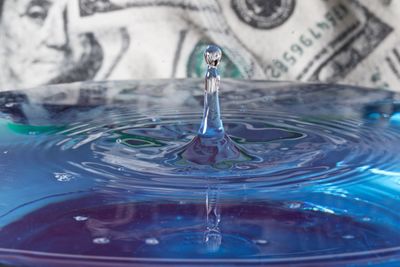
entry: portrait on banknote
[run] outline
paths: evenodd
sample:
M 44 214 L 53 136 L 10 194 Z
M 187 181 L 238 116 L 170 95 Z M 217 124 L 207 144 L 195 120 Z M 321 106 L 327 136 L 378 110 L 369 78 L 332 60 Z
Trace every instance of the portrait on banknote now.
M 66 11 L 66 1 L 62 0 L 3 0 L 2 7 L 0 34 L 1 80 L 2 86 L 10 88 L 15 87 L 34 86 L 43 84 L 72 82 L 92 79 L 101 65 L 103 50 L 92 33 L 73 34 L 69 33 Z

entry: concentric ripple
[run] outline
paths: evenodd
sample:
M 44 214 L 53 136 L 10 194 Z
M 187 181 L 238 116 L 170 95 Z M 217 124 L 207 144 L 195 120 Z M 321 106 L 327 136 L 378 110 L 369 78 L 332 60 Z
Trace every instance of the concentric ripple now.
M 233 187 L 241 184 L 279 190 L 283 187 L 299 187 L 311 184 L 321 184 L 358 183 L 373 176 L 374 170 L 394 171 L 392 169 L 400 159 L 399 147 L 400 133 L 397 128 L 378 125 L 363 120 L 320 117 L 303 117 L 288 113 L 258 110 L 242 112 L 226 110 L 223 118 L 226 131 L 229 137 L 243 153 L 241 161 L 224 161 L 212 166 L 198 164 L 186 161 L 179 154 L 180 150 L 195 137 L 199 124 L 199 114 L 180 110 L 170 114 L 164 110 L 162 116 L 150 117 L 127 111 L 108 113 L 107 117 L 87 120 L 83 118 L 73 124 L 37 129 L 28 125 L 11 125 L 14 130 L 23 128 L 28 135 L 25 140 L 9 146 L 9 150 L 21 149 L 25 151 L 23 155 L 27 161 L 35 160 L 34 164 L 45 169 L 66 169 L 60 173 L 74 173 L 96 175 L 98 183 L 107 183 L 112 179 L 113 187 L 134 185 L 166 187 L 197 188 L 204 188 L 204 177 L 213 177 L 217 183 Z
M 323 85 L 270 88 L 264 83 L 242 83 L 230 81 L 222 91 L 221 112 L 226 134 L 220 144 L 203 149 L 196 138 L 201 118 L 201 95 L 195 82 L 182 86 L 132 83 L 88 84 L 76 89 L 66 85 L 55 93 L 41 92 L 42 97 L 10 93 L 0 94 L 0 263 L 39 266 L 83 266 L 88 265 L 129 266 L 133 263 L 162 265 L 178 263 L 187 264 L 268 264 L 272 266 L 331 266 L 400 263 L 400 167 L 400 130 L 398 122 L 398 102 L 392 101 L 394 94 L 379 90 L 366 92 L 361 89 Z M 104 88 L 115 86 L 120 91 L 114 96 Z M 77 101 L 69 101 L 69 94 L 79 97 Z M 236 94 L 237 88 L 246 89 Z

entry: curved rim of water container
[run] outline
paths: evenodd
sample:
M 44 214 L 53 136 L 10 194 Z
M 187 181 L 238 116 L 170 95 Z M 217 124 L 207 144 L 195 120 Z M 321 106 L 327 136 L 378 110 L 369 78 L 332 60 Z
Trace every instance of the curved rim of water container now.
M 221 264 L 268 264 L 268 266 L 280 266 L 290 264 L 290 266 L 300 266 L 306 264 L 305 266 L 319 266 L 323 263 L 327 266 L 337 266 L 337 264 L 349 263 L 356 264 L 370 262 L 376 259 L 379 263 L 389 259 L 393 264 L 395 260 L 400 261 L 400 246 L 389 248 L 347 253 L 309 256 L 302 256 L 286 258 L 279 258 L 231 259 L 212 259 L 194 258 L 190 259 L 174 258 L 156 258 L 104 256 L 55 253 L 36 251 L 0 248 L 0 260 L 17 260 L 22 257 L 26 262 L 47 263 L 64 263 L 67 259 L 69 266 L 87 266 L 81 264 L 91 264 L 100 263 L 94 266 L 132 266 L 131 264 L 151 265 L 155 264 L 159 265 L 164 264 Z M 398 256 L 393 258 L 396 254 Z

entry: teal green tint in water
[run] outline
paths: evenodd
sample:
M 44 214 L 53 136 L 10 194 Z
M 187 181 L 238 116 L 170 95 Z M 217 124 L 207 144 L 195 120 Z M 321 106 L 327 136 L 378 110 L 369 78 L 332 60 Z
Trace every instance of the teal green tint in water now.
M 398 266 L 400 262 L 400 129 L 396 121 L 400 96 L 392 92 L 342 86 L 226 81 L 220 93 L 224 134 L 205 138 L 197 136 L 202 116 L 203 82 L 198 80 L 180 81 L 116 82 L 75 84 L 39 88 L 35 91 L 0 92 L 0 263 L 22 266 L 79 266 L 192 265 L 241 264 L 247 266 L 253 264 L 277 266 Z

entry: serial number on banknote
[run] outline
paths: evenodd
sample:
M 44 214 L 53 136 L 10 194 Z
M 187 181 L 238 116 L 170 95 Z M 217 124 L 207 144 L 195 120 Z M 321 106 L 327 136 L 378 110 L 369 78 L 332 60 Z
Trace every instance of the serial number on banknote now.
M 291 44 L 285 51 L 280 58 L 273 59 L 271 64 L 265 65 L 264 71 L 268 77 L 277 79 L 282 77 L 284 74 L 289 72 L 291 68 L 297 64 L 306 51 L 312 49 L 317 42 L 326 35 L 331 34 L 332 30 L 337 27 L 339 23 L 345 19 L 350 13 L 347 7 L 340 3 L 332 7 L 329 11 L 325 13 L 323 20 L 317 22 L 314 26 L 309 28 L 296 39 L 296 42 Z

